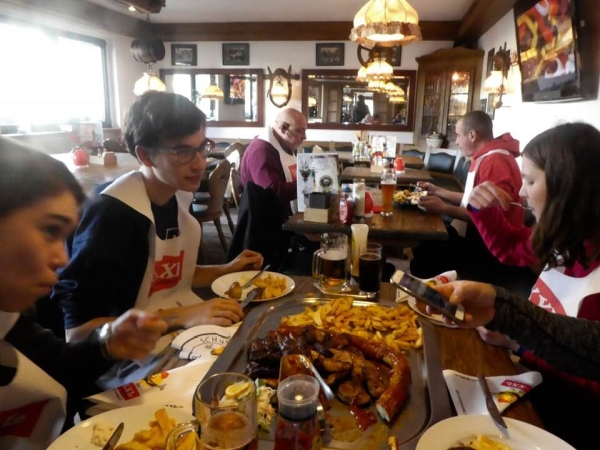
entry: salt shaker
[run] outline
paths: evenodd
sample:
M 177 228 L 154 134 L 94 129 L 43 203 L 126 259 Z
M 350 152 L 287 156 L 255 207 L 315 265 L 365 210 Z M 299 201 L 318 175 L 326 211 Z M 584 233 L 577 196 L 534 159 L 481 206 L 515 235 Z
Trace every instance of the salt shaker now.
M 278 406 L 278 418 L 275 436 L 274 450 L 318 450 L 322 447 L 321 432 L 317 417 L 318 396 L 320 387 L 316 378 L 308 375 L 293 375 L 280 382 L 277 390 Z

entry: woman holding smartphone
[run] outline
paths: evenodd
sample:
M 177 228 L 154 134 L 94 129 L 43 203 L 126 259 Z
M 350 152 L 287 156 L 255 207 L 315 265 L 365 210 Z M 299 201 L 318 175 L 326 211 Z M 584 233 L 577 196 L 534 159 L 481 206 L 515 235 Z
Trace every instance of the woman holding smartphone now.
M 67 395 L 72 399 L 79 399 L 94 392 L 94 381 L 118 359 L 144 358 L 168 326 L 154 314 L 131 310 L 78 344 L 68 344 L 20 313 L 33 306 L 38 299 L 49 294 L 57 279 L 56 270 L 66 264 L 65 239 L 73 230 L 79 218 L 78 210 L 85 197 L 81 188 L 65 166 L 48 155 L 18 146 L 8 140 L 0 139 L 0 416 L 3 426 L 0 433 L 0 448 L 45 448 L 60 434 L 65 420 Z

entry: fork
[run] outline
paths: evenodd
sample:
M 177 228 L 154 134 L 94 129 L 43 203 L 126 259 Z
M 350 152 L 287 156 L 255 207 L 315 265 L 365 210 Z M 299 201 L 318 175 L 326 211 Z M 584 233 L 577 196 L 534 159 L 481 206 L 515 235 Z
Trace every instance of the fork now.
M 518 206 L 525 210 L 531 211 L 533 208 L 524 205 L 518 202 L 509 202 L 510 205 L 513 205 Z

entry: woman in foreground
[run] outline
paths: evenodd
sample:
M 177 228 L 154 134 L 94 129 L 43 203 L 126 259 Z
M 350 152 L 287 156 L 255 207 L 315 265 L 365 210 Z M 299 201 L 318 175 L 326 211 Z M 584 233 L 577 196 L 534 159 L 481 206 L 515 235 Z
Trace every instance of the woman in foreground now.
M 0 416 L 3 426 L 0 432 L 0 448 L 46 448 L 61 432 L 66 415 L 66 398 L 79 399 L 93 392 L 95 379 L 118 360 L 144 358 L 168 326 L 154 314 L 131 310 L 79 343 L 68 344 L 20 313 L 33 306 L 38 299 L 49 294 L 57 279 L 56 270 L 67 263 L 64 242 L 79 220 L 78 209 L 85 197 L 81 188 L 65 166 L 49 156 L 14 144 L 8 140 L 0 139 Z

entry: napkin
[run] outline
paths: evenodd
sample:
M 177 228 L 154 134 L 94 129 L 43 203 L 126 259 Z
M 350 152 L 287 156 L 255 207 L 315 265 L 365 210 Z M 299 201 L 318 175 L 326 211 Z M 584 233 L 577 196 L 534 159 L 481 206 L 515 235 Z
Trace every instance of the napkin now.
M 443 374 L 451 397 L 458 415 L 481 414 L 488 414 L 486 406 L 485 397 L 476 377 L 470 376 L 451 370 L 443 370 Z M 501 413 L 512 404 L 517 401 L 524 395 L 542 382 L 542 377 L 540 373 L 535 371 L 530 371 L 521 374 L 504 376 L 486 377 L 491 392 L 495 403 Z
M 239 323 L 229 327 L 223 327 L 215 325 L 201 325 L 190 328 L 182 332 L 175 338 L 171 344 L 173 348 L 180 350 L 179 355 L 180 359 L 196 360 L 196 359 L 213 362 L 218 356 L 211 353 L 212 351 L 226 346 L 233 335 L 239 327 Z
M 195 360 L 182 367 L 153 375 L 141 380 L 126 384 L 115 389 L 111 389 L 86 398 L 95 404 L 85 412 L 91 416 L 116 408 L 139 405 L 151 405 L 176 407 L 192 414 L 192 401 L 196 387 L 211 367 L 213 361 Z

